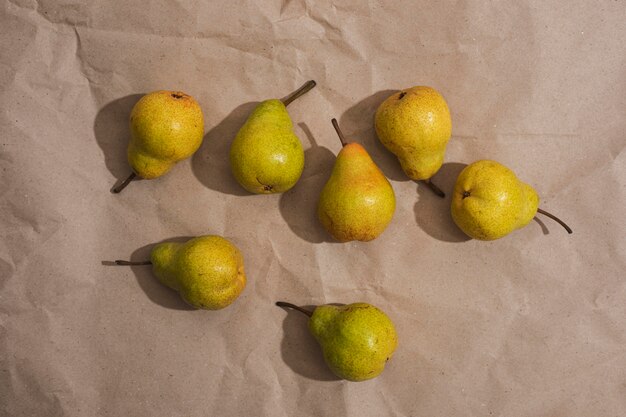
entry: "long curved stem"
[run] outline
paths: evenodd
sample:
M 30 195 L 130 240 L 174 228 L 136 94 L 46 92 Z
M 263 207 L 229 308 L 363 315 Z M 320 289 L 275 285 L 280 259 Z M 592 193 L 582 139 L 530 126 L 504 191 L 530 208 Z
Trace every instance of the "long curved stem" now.
M 542 214 L 552 219 L 561 225 L 568 233 L 568 234 L 572 234 L 573 232 L 571 228 L 564 222 L 560 219 L 554 215 L 538 207 L 537 212 Z
M 133 171 L 129 176 L 128 178 L 127 178 L 120 184 L 116 187 L 112 189 L 112 193 L 120 193 L 136 176 L 136 175 Z
M 442 198 L 445 198 L 445 193 L 435 184 L 429 179 L 421 181 L 429 188 L 438 196 Z
M 281 100 L 285 106 L 287 106 L 292 102 L 306 93 L 316 86 L 316 82 L 313 80 L 309 80 L 298 89 L 289 95 L 284 99 Z
M 336 119 L 334 117 L 331 121 L 332 124 L 335 129 L 342 144 L 342 146 L 346 146 L 348 143 L 347 139 L 346 139 L 341 130 Z
M 135 261 L 137 262 L 121 260 L 116 260 L 115 263 L 116 265 L 125 266 L 129 266 L 148 265 L 152 265 L 152 262 L 150 261 Z
M 290 303 L 286 302 L 279 301 L 275 303 L 278 307 L 290 308 L 301 312 L 309 317 L 311 317 L 313 313 L 300 307 Z

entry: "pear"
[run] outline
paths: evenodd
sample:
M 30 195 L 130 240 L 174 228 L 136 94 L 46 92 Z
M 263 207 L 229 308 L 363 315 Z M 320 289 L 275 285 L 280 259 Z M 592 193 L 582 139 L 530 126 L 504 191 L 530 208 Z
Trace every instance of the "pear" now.
M 345 242 L 354 240 L 365 241 L 373 240 L 383 232 L 392 219 L 395 209 L 395 196 L 392 186 L 364 148 L 359 143 L 347 143 L 335 119 L 331 119 L 343 146 L 337 157 L 330 177 L 321 192 L 317 209 L 319 220 L 327 231 L 338 241 Z
M 204 128 L 203 113 L 198 103 L 189 95 L 179 91 L 163 91 L 151 92 L 143 97 L 133 107 L 130 117 L 131 138 L 127 151 L 128 161 L 133 171 L 130 176 L 118 186 L 111 191 L 118 194 L 137 176 L 146 179 L 158 178 L 168 172 L 176 163 L 189 157 L 195 153 L 202 143 Z
M 223 237 L 212 235 L 207 235 L 193 238 L 184 243 L 168 242 L 158 244 L 151 250 L 150 261 L 141 262 L 115 261 L 116 265 L 152 265 L 154 274 L 161 283 L 178 292 L 185 302 L 198 309 L 216 310 L 224 308 L 231 304 L 242 292 L 246 284 L 246 279 L 242 255 L 235 245 Z
M 326 363 L 334 374 L 341 378 L 351 381 L 362 381 L 374 378 L 382 372 L 387 362 L 392 356 L 397 346 L 398 340 L 395 328 L 392 321 L 383 311 L 372 305 L 365 303 L 356 303 L 342 306 L 322 305 L 317 307 L 311 312 L 292 304 L 283 302 L 276 302 L 277 306 L 295 309 L 310 317 L 308 326 L 311 333 L 321 346 Z
M 387 98 L 378 108 L 375 115 L 375 129 L 380 142 L 391 152 L 396 155 L 405 174 L 413 180 L 423 180 L 440 198 L 446 195 L 429 180 L 442 166 L 447 143 L 450 139 L 452 126 L 450 113 L 446 101 L 440 93 L 433 88 L 425 86 L 416 86 L 396 93 Z
M 571 234 L 572 230 L 564 223 L 553 215 L 539 208 L 539 197 L 537 193 L 531 186 L 520 181 L 510 169 L 497 162 L 489 160 L 480 160 L 465 167 L 458 177 L 454 189 L 451 207 L 451 213 L 454 221 L 464 233 L 473 238 L 481 240 L 495 240 L 527 225 L 533 218 L 537 212 L 541 213 L 557 221 Z
M 272 99 L 261 102 L 253 111 L 237 134 L 230 148 L 230 162 L 233 175 L 239 184 L 249 192 L 259 194 L 282 193 L 293 187 L 301 176 L 304 166 L 304 152 L 300 141 L 293 131 L 293 125 L 286 108 L 292 101 L 309 91 L 317 84 L 312 79 L 283 100 Z

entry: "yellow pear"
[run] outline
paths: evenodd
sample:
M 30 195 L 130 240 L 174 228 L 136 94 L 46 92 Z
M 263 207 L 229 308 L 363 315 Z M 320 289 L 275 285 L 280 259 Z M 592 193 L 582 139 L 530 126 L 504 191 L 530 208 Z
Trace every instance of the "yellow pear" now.
M 473 238 L 481 240 L 495 240 L 507 235 L 513 231 L 527 225 L 533 218 L 537 212 L 546 215 L 560 223 L 571 234 L 571 229 L 558 218 L 538 208 L 539 202 L 539 197 L 537 193 L 531 186 L 520 181 L 510 169 L 497 162 L 489 160 L 481 160 L 466 166 L 457 178 L 452 198 L 451 213 L 454 221 L 464 233 Z
M 338 241 L 345 242 L 354 240 L 365 241 L 373 240 L 383 232 L 392 219 L 395 209 L 395 194 L 390 183 L 362 146 L 356 143 L 347 143 L 335 119 L 332 119 L 333 124 L 342 142 L 343 147 L 336 159 L 330 178 L 322 190 L 317 209 L 319 220 L 327 231 Z
M 114 263 L 118 265 L 152 265 L 154 274 L 161 283 L 178 292 L 187 303 L 196 308 L 201 309 L 215 310 L 225 308 L 238 298 L 246 284 L 246 278 L 244 270 L 243 257 L 237 247 L 221 236 L 207 235 L 193 238 L 184 243 L 172 242 L 165 242 L 155 245 L 151 252 L 150 261 L 132 262 L 119 260 Z
M 440 93 L 433 88 L 425 86 L 416 86 L 393 94 L 380 105 L 375 114 L 375 129 L 380 142 L 391 152 L 397 156 L 403 170 L 408 177 L 414 180 L 424 180 L 434 192 L 443 197 L 443 192 L 430 182 L 430 178 L 439 170 L 443 163 L 446 146 L 450 138 L 452 126 L 450 113 L 446 101 Z
M 260 194 L 281 193 L 290 189 L 297 183 L 304 169 L 304 152 L 300 141 L 293 131 L 292 121 L 286 108 L 292 101 L 306 93 L 316 85 L 315 81 L 311 80 L 283 100 L 272 99 L 261 102 L 253 111 L 234 139 L 230 149 L 230 160 L 232 173 L 239 184 L 250 192 Z
M 355 303 L 341 306 L 331 305 L 319 305 L 312 312 L 290 303 L 279 301 L 276 305 L 297 310 L 309 316 L 309 329 L 322 348 L 324 358 L 328 366 L 334 374 L 341 378 L 355 382 L 368 380 L 377 377 L 384 369 L 386 364 L 393 355 L 398 343 L 398 339 L 393 322 L 383 311 L 368 303 Z
M 204 131 L 204 124 L 202 111 L 198 103 L 189 95 L 179 91 L 155 91 L 144 96 L 135 104 L 130 116 L 131 139 L 127 151 L 128 160 L 133 172 L 126 180 L 112 190 L 115 193 L 119 193 L 137 176 L 146 179 L 158 178 L 168 172 L 176 163 L 189 157 L 195 153 L 202 143 Z

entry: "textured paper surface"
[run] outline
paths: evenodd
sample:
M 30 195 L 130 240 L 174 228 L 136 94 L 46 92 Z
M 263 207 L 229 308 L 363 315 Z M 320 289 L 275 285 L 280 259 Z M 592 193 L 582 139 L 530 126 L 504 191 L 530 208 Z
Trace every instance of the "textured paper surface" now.
M 623 416 L 626 411 L 626 307 L 625 186 L 626 8 L 623 1 L 576 2 L 254 1 L 145 1 L 11 0 L 0 7 L 0 177 L 0 416 L 549 416 Z M 507 237 L 491 243 L 467 240 L 450 220 L 449 203 L 404 177 L 395 158 L 381 147 L 374 136 L 372 118 L 377 105 L 393 90 L 427 84 L 443 92 L 452 111 L 453 131 L 444 166 L 434 180 L 448 192 L 463 165 L 485 157 L 505 163 L 540 192 L 541 206 L 565 219 L 575 231 L 570 235 L 546 217 Z M 335 116 L 348 137 L 363 144 L 391 181 L 397 196 L 397 210 L 391 225 L 378 240 L 368 243 L 333 244 L 314 218 L 315 204 L 341 145 L 329 122 Z M 228 237 L 243 251 L 249 283 L 240 299 L 224 311 L 192 311 L 172 292 L 156 282 L 147 267 L 112 267 L 101 262 L 120 259 L 144 260 L 156 241 L 211 233 Z M 288 108 L 306 151 L 306 168 L 298 185 L 285 195 L 251 196 L 233 181 L 226 158 L 231 140 L 257 101 L 284 96 L 308 79 L 315 79 L 319 86 Z M 278 299 L 304 304 L 370 302 L 387 312 L 396 323 L 401 343 L 382 376 L 362 384 L 337 381 L 327 369 L 301 315 L 273 306 Z M 130 172 L 125 158 L 130 110 L 140 95 L 158 89 L 179 89 L 196 97 L 205 112 L 206 136 L 200 151 L 159 180 L 133 182 L 120 196 L 109 193 L 111 186 Z

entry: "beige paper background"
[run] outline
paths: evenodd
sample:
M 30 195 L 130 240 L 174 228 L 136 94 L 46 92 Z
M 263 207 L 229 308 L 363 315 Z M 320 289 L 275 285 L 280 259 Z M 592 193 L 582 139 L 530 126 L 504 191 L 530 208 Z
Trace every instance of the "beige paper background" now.
M 10 0 L 0 7 L 0 168 L 0 416 L 39 416 L 623 416 L 626 411 L 625 137 L 626 83 L 626 6 L 623 1 L 366 2 L 290 1 L 146 1 Z M 372 126 L 373 112 L 390 91 L 415 85 L 433 85 L 447 98 L 453 117 L 453 137 L 436 182 L 449 192 L 462 165 L 485 157 L 503 162 L 538 190 L 544 207 L 566 220 L 576 232 L 570 236 L 546 218 L 493 243 L 466 240 L 449 218 L 449 199 L 441 200 L 403 176 L 395 159 L 376 142 Z M 159 285 L 146 268 L 110 267 L 101 262 L 120 258 L 145 259 L 152 244 L 166 239 L 212 233 L 225 235 L 243 251 L 250 282 L 238 302 L 219 312 L 190 311 L 176 294 Z M 397 212 L 387 231 L 373 243 L 333 244 L 315 220 L 314 207 L 340 145 L 329 122 L 336 116 L 348 137 L 363 144 L 391 180 L 397 196 Z M 273 306 L 278 298 L 302 304 L 366 301 L 381 307 L 395 320 L 400 339 L 398 350 L 381 377 L 364 383 L 338 382 L 326 368 L 302 316 Z M 247 196 L 231 177 L 227 161 L 228 145 L 256 102 L 267 98 L 282 97 L 312 77 L 319 86 L 288 108 L 306 151 L 306 170 L 297 186 L 285 195 Z M 130 171 L 125 160 L 128 114 L 139 95 L 157 89 L 181 89 L 197 98 L 205 112 L 206 138 L 200 151 L 160 180 L 135 182 L 119 196 L 108 193 L 111 186 Z

